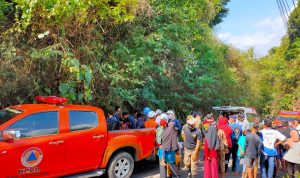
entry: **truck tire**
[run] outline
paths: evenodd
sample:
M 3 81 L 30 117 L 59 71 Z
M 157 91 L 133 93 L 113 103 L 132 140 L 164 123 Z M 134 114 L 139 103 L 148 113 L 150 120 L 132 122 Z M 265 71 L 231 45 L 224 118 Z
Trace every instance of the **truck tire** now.
M 107 172 L 108 177 L 111 178 L 130 178 L 133 172 L 134 168 L 134 162 L 133 158 L 129 153 L 125 152 L 120 152 L 116 154 L 115 154 L 110 162 Z

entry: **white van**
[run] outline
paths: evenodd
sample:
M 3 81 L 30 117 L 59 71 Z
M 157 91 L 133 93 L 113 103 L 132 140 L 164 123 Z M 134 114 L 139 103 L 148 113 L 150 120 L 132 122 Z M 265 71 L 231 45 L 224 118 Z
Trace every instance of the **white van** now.
M 251 107 L 246 107 L 230 106 L 221 106 L 217 107 L 213 107 L 213 110 L 218 111 L 220 114 L 225 113 L 228 115 L 238 114 L 240 113 L 244 113 L 245 115 L 245 117 L 249 122 L 250 123 L 254 122 L 255 120 L 260 118 L 256 111 L 256 109 Z

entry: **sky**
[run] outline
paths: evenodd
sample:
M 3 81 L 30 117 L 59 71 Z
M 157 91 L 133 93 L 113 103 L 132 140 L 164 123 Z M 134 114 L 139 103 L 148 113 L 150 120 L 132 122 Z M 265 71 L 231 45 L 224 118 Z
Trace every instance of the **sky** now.
M 255 51 L 255 55 L 259 57 L 266 55 L 271 48 L 280 45 L 281 39 L 286 33 L 286 28 L 280 15 L 280 12 L 277 5 L 276 0 L 231 0 L 228 5 L 229 11 L 228 17 L 224 18 L 222 23 L 215 27 L 215 31 L 219 39 L 238 48 L 242 50 L 246 50 L 254 46 Z M 292 0 L 288 0 L 289 3 L 292 8 Z

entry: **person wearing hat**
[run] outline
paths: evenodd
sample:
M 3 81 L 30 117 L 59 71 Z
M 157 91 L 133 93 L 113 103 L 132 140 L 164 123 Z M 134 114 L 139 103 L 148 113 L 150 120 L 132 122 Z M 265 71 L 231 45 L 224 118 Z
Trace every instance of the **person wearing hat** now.
M 159 117 L 163 114 L 162 110 L 158 109 L 154 112 L 156 113 L 156 117 L 155 121 L 159 126 L 160 124 L 161 117 Z
M 264 123 L 263 129 L 259 132 L 260 134 L 260 139 L 262 143 L 261 150 L 260 162 L 260 166 L 262 178 L 273 178 L 274 171 L 275 167 L 275 158 L 278 154 L 275 146 L 277 140 L 284 142 L 285 142 L 286 138 L 283 134 L 276 130 L 272 129 L 272 120 L 268 119 L 266 119 Z
M 245 147 L 245 160 L 244 164 L 246 165 L 246 175 L 245 177 L 255 178 L 257 177 L 258 161 L 260 150 L 260 139 L 258 135 L 257 134 L 258 128 L 259 130 L 259 125 L 256 123 L 254 123 L 251 129 L 251 133 L 247 134 L 246 138 Z
M 169 122 L 173 122 L 174 124 L 174 128 L 178 131 L 180 131 L 182 127 L 180 121 L 177 119 L 176 118 L 174 111 L 170 110 L 168 112 L 167 110 L 168 119 L 169 117 Z
M 192 177 L 196 177 L 198 173 L 199 153 L 201 145 L 201 135 L 200 131 L 196 128 L 197 121 L 194 117 L 190 116 L 188 116 L 187 123 L 188 124 L 184 126 L 181 134 L 184 142 L 184 161 L 185 167 L 189 169 L 189 173 L 191 176 Z
M 156 128 L 157 127 L 157 123 L 155 121 L 156 116 L 156 112 L 152 111 L 151 110 L 148 114 L 148 119 L 145 123 L 144 126 L 145 124 L 145 128 Z

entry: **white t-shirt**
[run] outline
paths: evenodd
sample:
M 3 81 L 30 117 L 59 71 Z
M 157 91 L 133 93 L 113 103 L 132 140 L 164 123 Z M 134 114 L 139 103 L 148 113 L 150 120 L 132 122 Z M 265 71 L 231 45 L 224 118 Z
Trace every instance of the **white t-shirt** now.
M 277 140 L 283 141 L 287 138 L 285 136 L 278 131 L 273 129 L 264 129 L 260 131 L 261 135 L 261 140 L 263 144 L 262 151 L 265 155 L 270 156 L 275 156 L 277 155 L 277 151 L 275 147 L 275 144 Z

